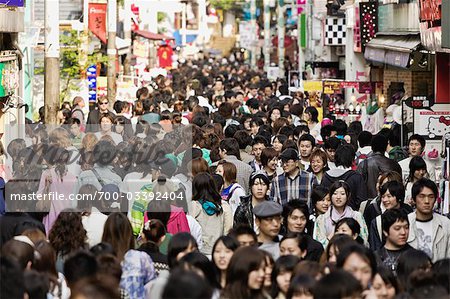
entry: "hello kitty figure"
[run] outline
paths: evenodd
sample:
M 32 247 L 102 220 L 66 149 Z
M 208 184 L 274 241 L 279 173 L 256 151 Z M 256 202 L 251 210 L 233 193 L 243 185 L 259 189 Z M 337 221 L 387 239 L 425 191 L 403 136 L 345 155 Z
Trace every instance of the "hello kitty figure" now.
M 443 136 L 447 133 L 450 133 L 450 117 L 440 116 L 442 117 L 430 117 L 427 129 L 429 138 L 433 138 Z

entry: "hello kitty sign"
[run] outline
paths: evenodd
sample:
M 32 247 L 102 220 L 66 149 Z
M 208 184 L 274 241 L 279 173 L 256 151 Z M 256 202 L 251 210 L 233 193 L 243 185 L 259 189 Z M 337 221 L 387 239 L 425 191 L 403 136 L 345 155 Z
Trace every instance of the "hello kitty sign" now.
M 443 136 L 448 133 L 450 134 L 450 104 L 435 104 L 433 107 L 433 111 L 427 110 L 415 110 L 414 125 L 414 132 L 424 136 L 425 138 L 430 139 L 442 139 Z

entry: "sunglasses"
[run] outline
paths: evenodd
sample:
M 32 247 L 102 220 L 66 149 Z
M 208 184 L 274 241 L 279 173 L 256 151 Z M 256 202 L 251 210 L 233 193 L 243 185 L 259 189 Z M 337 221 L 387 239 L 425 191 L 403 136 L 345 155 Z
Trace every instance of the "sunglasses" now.
M 100 105 L 107 105 L 109 103 L 107 102 L 101 102 Z

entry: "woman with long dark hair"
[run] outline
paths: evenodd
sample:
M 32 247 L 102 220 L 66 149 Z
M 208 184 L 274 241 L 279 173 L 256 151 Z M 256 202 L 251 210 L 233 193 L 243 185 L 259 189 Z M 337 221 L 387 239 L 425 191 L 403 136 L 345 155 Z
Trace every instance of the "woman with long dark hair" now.
M 72 209 L 66 209 L 60 213 L 49 233 L 49 241 L 56 252 L 57 256 L 56 268 L 59 272 L 63 272 L 63 264 L 68 255 L 74 252 L 87 247 L 86 240 L 87 242 L 87 235 L 82 223 L 82 218 L 80 213 Z
M 210 174 L 206 173 L 199 173 L 193 180 L 192 212 L 192 216 L 197 220 L 203 229 L 202 234 L 203 247 L 200 251 L 209 257 L 214 243 L 217 237 L 228 233 L 232 226 L 232 213 L 230 205 L 223 201 L 215 186 L 214 180 Z
M 332 204 L 327 212 L 317 217 L 314 228 L 313 238 L 320 242 L 325 247 L 334 234 L 335 227 L 338 221 L 347 217 L 355 219 L 361 225 L 361 237 L 364 241 L 365 244 L 368 244 L 368 230 L 361 213 L 352 209 L 348 204 L 350 197 L 350 187 L 345 181 L 337 181 L 331 185 L 329 193 L 330 195 Z
M 266 261 L 263 252 L 253 247 L 243 247 L 236 250 L 236 251 L 230 261 L 227 271 L 226 282 L 226 286 L 222 294 L 223 298 L 236 299 L 252 298 L 257 299 L 265 298 L 263 294 Z
M 226 272 L 228 268 L 231 258 L 236 250 L 239 246 L 239 243 L 233 238 L 228 236 L 220 236 L 216 241 L 213 247 L 212 254 L 212 260 L 217 271 L 221 288 L 224 288 L 226 284 Z

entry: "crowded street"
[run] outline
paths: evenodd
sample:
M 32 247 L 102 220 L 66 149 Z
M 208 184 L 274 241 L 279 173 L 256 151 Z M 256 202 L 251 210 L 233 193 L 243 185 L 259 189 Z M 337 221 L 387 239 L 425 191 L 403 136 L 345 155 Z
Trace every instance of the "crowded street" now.
M 385 0 L 381 1 L 335 0 L 0 0 L 0 299 L 12 299 L 204 299 L 317 299 L 352 298 L 381 299 L 449 299 L 450 293 L 450 0 Z

